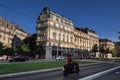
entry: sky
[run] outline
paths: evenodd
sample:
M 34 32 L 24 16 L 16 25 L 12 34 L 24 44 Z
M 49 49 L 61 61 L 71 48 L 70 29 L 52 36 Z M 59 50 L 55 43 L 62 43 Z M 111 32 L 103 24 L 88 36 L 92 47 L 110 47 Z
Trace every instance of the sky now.
M 14 22 L 16 26 L 17 24 L 20 25 L 21 28 L 26 30 L 27 33 L 31 34 L 36 33 L 36 25 L 37 18 L 45 6 L 47 6 L 49 7 L 51 11 L 55 12 L 60 15 L 72 20 L 73 23 L 75 27 L 79 27 L 81 28 L 88 27 L 88 28 L 93 30 L 98 34 L 99 38 L 105 38 L 114 41 L 119 41 L 118 37 L 120 34 L 117 33 L 120 32 L 120 0 L 0 0 L 0 15 L 2 18 L 6 18 L 8 21 L 9 22 Z

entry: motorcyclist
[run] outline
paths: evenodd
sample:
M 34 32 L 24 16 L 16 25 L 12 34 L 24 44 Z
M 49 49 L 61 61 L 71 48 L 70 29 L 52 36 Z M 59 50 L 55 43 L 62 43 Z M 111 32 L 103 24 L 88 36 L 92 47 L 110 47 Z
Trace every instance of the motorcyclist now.
M 68 55 L 67 56 L 67 64 L 68 62 L 67 66 L 70 68 L 72 69 L 70 70 L 74 70 L 74 66 L 72 58 L 70 54 Z
M 67 59 L 68 65 L 74 64 L 73 63 L 73 61 L 70 54 L 68 56 L 67 54 Z
M 67 55 L 67 64 L 64 65 L 64 70 L 63 68 L 64 72 L 63 72 L 66 77 L 68 73 L 72 73 L 76 72 L 78 75 L 79 71 L 79 67 L 76 61 L 74 62 L 71 56 L 72 55 Z
M 69 65 L 74 72 L 74 66 L 76 66 L 75 69 L 78 70 L 77 66 L 78 67 L 77 61 L 75 59 L 74 62 L 70 54 L 68 55 L 67 56 L 68 67 Z

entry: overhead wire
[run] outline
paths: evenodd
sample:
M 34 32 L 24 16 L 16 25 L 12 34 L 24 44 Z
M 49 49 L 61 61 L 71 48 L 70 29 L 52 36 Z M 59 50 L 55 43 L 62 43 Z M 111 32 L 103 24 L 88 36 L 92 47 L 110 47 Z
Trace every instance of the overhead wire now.
M 36 19 L 26 14 L 16 10 L 7 6 L 3 4 L 0 4 L 0 6 L 1 6 L 8 9 L 17 13 L 30 19 L 35 20 L 36 20 Z
M 20 15 L 24 16 L 35 21 L 36 21 L 36 19 L 26 14 L 14 9 L 9 7 L 5 5 L 0 3 L 0 6 L 8 9 L 15 12 Z M 25 27 L 24 24 L 23 26 Z

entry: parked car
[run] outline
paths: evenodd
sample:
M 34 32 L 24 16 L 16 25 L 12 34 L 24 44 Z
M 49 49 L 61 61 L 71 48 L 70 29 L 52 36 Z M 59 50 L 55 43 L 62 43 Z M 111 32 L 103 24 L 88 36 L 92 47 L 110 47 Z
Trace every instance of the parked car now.
M 10 59 L 9 62 L 26 62 L 24 61 L 29 60 L 24 56 L 19 56 L 21 55 L 17 56 L 16 56 Z
M 63 56 L 59 56 L 55 59 L 58 60 L 65 60 L 65 57 Z

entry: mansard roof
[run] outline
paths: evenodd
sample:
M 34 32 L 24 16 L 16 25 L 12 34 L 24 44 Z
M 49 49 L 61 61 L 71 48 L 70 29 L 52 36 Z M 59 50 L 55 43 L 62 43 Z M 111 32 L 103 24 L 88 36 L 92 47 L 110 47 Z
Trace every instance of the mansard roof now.
M 100 42 L 113 42 L 111 40 L 107 39 L 99 39 Z
M 86 33 L 91 32 L 95 34 L 96 34 L 95 31 L 88 29 L 90 28 L 84 27 L 86 28 L 81 28 L 75 27 L 75 29 L 79 30 L 80 32 L 80 30 Z
M 49 7 L 47 6 L 45 6 L 42 11 L 38 17 L 37 19 L 39 20 L 40 16 L 41 14 L 42 16 L 43 11 L 44 12 L 49 15 L 52 14 L 53 14 L 66 20 L 72 22 L 70 19 L 66 18 L 65 17 L 60 15 L 55 12 L 51 11 Z

